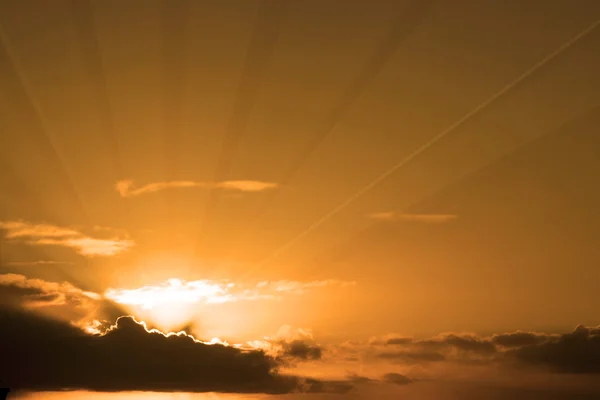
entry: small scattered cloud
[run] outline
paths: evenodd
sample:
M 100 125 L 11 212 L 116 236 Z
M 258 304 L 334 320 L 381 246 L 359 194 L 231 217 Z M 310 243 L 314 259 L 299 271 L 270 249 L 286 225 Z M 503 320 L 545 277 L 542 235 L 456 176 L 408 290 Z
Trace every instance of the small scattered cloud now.
M 113 256 L 126 251 L 134 245 L 133 241 L 122 237 L 116 236 L 109 238 L 99 238 L 86 235 L 77 230 L 48 224 L 37 224 L 24 221 L 0 221 L 0 229 L 6 230 L 5 238 L 16 242 L 34 246 L 58 246 L 70 248 L 84 256 Z
M 450 222 L 457 219 L 459 217 L 455 214 L 418 214 L 406 213 L 384 212 L 371 214 L 368 216 L 373 219 L 385 221 L 399 221 L 427 223 L 431 223 L 433 224 Z
M 404 385 L 408 384 L 413 383 L 413 380 L 404 375 L 397 373 L 388 373 L 383 376 L 382 381 L 386 383 L 390 383 L 398 385 Z
M 303 360 L 317 360 L 321 359 L 322 355 L 322 351 L 321 347 L 317 345 L 304 340 L 298 340 L 300 339 L 282 343 L 283 350 L 282 352 L 283 356 L 290 357 Z
M 410 337 L 393 336 L 384 341 L 386 345 L 404 345 L 412 343 L 414 339 Z
M 398 373 L 394 372 L 390 372 L 383 375 L 381 379 L 368 377 L 355 374 L 350 374 L 347 380 L 355 384 L 384 384 L 405 385 L 413 383 L 414 381 L 405 375 Z
M 276 183 L 252 180 L 237 180 L 218 182 L 179 181 L 156 182 L 137 187 L 132 180 L 121 180 L 116 183 L 115 188 L 121 197 L 133 197 L 145 194 L 154 193 L 168 189 L 175 188 L 191 188 L 214 189 L 220 189 L 241 192 L 258 192 L 279 187 Z
M 460 351 L 467 352 L 471 352 L 477 354 L 487 355 L 496 353 L 496 347 L 491 341 L 485 338 L 480 338 L 473 334 L 463 334 L 450 333 L 446 334 L 443 334 L 433 338 L 414 342 L 415 345 L 424 348 L 433 349 L 437 350 L 447 348 L 453 348 Z

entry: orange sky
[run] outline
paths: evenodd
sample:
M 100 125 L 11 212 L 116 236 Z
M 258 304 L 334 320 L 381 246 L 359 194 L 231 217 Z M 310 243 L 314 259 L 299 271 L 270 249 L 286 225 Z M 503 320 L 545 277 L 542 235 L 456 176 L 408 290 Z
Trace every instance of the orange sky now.
M 53 283 L 67 282 L 77 290 L 118 302 L 126 311 L 165 331 L 191 325 L 194 335 L 242 342 L 276 334 L 284 325 L 309 330 L 324 343 L 361 340 L 393 333 L 424 338 L 443 332 L 472 332 L 483 336 L 520 330 L 555 333 L 598 324 L 600 239 L 600 73 L 600 2 L 594 0 L 468 1 L 167 1 L 149 0 L 67 1 L 11 0 L 0 3 L 0 272 Z

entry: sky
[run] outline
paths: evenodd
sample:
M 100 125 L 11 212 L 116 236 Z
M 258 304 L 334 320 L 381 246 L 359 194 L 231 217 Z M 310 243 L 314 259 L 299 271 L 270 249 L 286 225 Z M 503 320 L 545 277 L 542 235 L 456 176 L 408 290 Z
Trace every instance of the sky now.
M 600 293 L 600 212 L 600 2 L 593 0 L 305 0 L 127 0 L 8 0 L 0 2 L 0 342 L 0 385 L 12 387 L 17 398 L 291 399 L 295 398 L 516 399 L 588 399 L 600 395 Z

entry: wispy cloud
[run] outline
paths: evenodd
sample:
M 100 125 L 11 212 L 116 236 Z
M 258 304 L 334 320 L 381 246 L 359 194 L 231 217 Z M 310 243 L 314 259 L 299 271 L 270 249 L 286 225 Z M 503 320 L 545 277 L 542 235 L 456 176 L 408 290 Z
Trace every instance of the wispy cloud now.
M 170 279 L 161 284 L 145 286 L 135 289 L 128 289 L 110 288 L 105 293 L 105 297 L 120 304 L 134 306 L 140 306 L 146 309 L 169 304 L 176 305 L 203 303 L 208 304 L 222 303 L 246 300 L 275 300 L 286 294 L 303 294 L 311 290 L 328 286 L 338 286 L 343 287 L 356 284 L 352 282 L 346 282 L 330 280 L 307 282 L 287 281 L 260 282 L 250 286 L 240 285 L 227 281 L 210 281 L 206 280 L 186 281 L 178 279 Z
M 0 229 L 6 230 L 5 239 L 13 240 L 30 245 L 45 245 L 60 246 L 70 248 L 74 250 L 78 253 L 85 256 L 114 256 L 127 250 L 134 245 L 133 241 L 115 236 L 108 238 L 97 238 L 86 235 L 77 230 L 48 224 L 36 224 L 23 221 L 8 221 L 4 222 L 0 221 Z
M 0 277 L 0 297 L 5 302 L 11 303 L 11 297 L 19 301 L 23 306 L 36 308 L 50 306 L 60 306 L 69 303 L 79 306 L 86 300 L 92 300 L 97 301 L 101 299 L 100 295 L 96 293 L 82 290 L 67 282 L 59 283 L 46 281 L 39 279 L 34 279 L 18 274 L 2 274 Z
M 153 193 L 172 188 L 197 188 L 210 189 L 212 188 L 242 192 L 258 192 L 279 187 L 276 183 L 252 180 L 240 180 L 217 182 L 180 181 L 156 182 L 137 187 L 132 180 L 121 180 L 116 183 L 115 188 L 121 197 L 133 197 L 145 194 Z
M 368 216 L 373 219 L 387 221 L 406 221 L 411 222 L 434 223 L 444 223 L 449 222 L 455 220 L 458 216 L 455 214 L 418 214 L 406 213 L 384 212 L 371 214 Z
M 7 265 L 18 266 L 25 266 L 46 265 L 70 265 L 74 264 L 72 262 L 60 261 L 38 260 L 36 261 L 16 261 L 8 262 Z

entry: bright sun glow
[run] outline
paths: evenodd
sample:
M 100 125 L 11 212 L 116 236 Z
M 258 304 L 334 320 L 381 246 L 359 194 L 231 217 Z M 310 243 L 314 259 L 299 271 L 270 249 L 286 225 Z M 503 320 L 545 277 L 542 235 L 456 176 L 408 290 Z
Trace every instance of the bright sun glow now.
M 124 306 L 133 314 L 151 322 L 166 331 L 179 329 L 192 321 L 199 311 L 207 306 L 231 302 L 246 301 L 274 301 L 279 300 L 286 295 L 302 295 L 310 291 L 336 286 L 341 287 L 353 286 L 355 282 L 347 282 L 332 280 L 302 282 L 294 281 L 263 281 L 248 285 L 236 284 L 226 280 L 219 281 L 201 280 L 189 281 L 173 278 L 162 283 L 154 285 L 149 285 L 133 289 L 115 288 L 108 289 L 104 294 L 106 298 Z
M 227 293 L 228 289 L 234 286 L 232 283 L 224 284 L 205 281 L 199 281 L 185 282 L 179 279 L 174 278 L 159 286 L 145 286 L 137 289 L 129 290 L 110 289 L 106 291 L 105 296 L 114 301 L 121 304 L 136 306 L 140 306 L 144 309 L 153 309 L 158 306 L 171 305 L 175 305 L 180 306 L 188 304 L 196 304 L 200 302 L 211 303 L 221 303 L 233 300 L 233 296 Z

